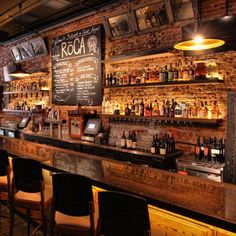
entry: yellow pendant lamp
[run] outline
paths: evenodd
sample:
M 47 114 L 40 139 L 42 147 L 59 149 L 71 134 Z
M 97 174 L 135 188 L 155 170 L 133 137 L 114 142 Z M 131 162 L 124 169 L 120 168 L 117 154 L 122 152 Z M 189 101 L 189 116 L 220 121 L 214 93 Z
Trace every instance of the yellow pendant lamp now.
M 180 50 L 203 50 L 215 48 L 221 46 L 225 44 L 225 41 L 224 41 L 220 39 L 206 39 L 201 36 L 198 35 L 192 40 L 185 41 L 178 43 L 174 45 L 174 48 Z
M 225 44 L 225 41 L 220 39 L 210 38 L 205 38 L 201 35 L 199 33 L 200 14 L 200 10 L 199 3 L 197 3 L 197 10 L 198 8 L 197 16 L 196 29 L 195 34 L 192 40 L 188 40 L 186 41 L 180 42 L 174 45 L 174 48 L 180 50 L 193 51 L 197 51 L 215 48 L 218 47 L 219 47 Z M 228 0 L 226 0 L 226 13 L 225 13 L 227 16 L 228 12 Z
M 31 75 L 32 74 L 28 73 L 22 69 L 21 65 L 19 64 L 16 65 L 16 70 L 8 75 L 11 75 L 9 76 L 18 77 L 26 77 Z

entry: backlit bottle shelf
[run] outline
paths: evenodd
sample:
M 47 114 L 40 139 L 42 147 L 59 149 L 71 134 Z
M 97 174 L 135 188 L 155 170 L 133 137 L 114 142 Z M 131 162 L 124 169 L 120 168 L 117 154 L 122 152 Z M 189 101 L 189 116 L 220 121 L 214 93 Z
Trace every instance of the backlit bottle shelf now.
M 173 117 L 151 116 L 152 117 L 138 116 L 133 116 L 106 114 L 102 114 L 100 115 L 104 118 L 108 118 L 111 123 L 130 123 L 140 125 L 148 125 L 152 122 L 156 123 L 156 125 L 172 124 L 175 125 L 181 124 L 181 125 L 185 124 L 188 125 L 192 125 L 213 126 L 217 126 L 224 121 L 222 120 L 224 119 L 217 119 L 197 118 L 193 118 Z
M 109 88 L 114 89 L 130 87 L 154 87 L 152 86 L 158 87 L 165 86 L 182 85 L 192 85 L 209 84 L 217 84 L 224 83 L 224 80 L 222 80 L 217 78 L 213 78 L 211 79 L 205 79 L 197 80 L 199 79 L 191 80 L 180 80 L 176 81 L 160 82 L 149 83 L 135 84 L 131 84 L 115 85 L 103 86 L 103 88 Z

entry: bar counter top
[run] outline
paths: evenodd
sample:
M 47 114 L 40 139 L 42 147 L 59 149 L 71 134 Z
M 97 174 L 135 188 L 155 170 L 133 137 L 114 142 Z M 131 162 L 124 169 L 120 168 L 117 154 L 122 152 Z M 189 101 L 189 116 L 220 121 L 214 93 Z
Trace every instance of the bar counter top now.
M 6 149 L 10 155 L 35 159 L 41 162 L 44 168 L 53 171 L 65 171 L 86 176 L 92 179 L 95 186 L 101 187 L 107 189 L 112 189 L 125 191 L 147 198 L 150 204 L 209 224 L 234 232 L 236 232 L 236 186 L 224 183 L 220 183 L 205 179 L 189 176 L 178 175 L 177 173 L 167 171 L 129 163 L 96 156 L 75 151 L 48 146 L 49 145 L 35 143 L 20 139 L 13 139 L 2 136 L 0 139 L 0 148 Z

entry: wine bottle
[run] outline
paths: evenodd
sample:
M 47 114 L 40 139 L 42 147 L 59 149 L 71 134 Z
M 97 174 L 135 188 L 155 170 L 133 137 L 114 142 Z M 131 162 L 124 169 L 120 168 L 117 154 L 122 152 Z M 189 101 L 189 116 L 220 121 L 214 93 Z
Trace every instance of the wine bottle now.
M 125 148 L 126 146 L 126 139 L 125 132 L 124 130 L 120 140 L 120 144 L 121 148 Z
M 136 149 L 137 137 L 136 133 L 135 132 L 134 130 L 132 133 L 132 149 Z
M 196 160 L 200 160 L 200 137 L 198 137 L 197 140 L 195 147 L 195 158 Z
M 160 155 L 161 155 L 165 156 L 167 153 L 166 144 L 164 138 L 161 140 L 159 151 L 160 149 Z
M 129 149 L 133 148 L 132 147 L 132 138 L 130 130 L 129 133 L 127 140 L 126 138 L 126 147 Z
M 151 146 L 151 150 L 150 150 L 152 154 L 156 154 L 156 144 L 155 135 L 153 135 L 153 140 Z

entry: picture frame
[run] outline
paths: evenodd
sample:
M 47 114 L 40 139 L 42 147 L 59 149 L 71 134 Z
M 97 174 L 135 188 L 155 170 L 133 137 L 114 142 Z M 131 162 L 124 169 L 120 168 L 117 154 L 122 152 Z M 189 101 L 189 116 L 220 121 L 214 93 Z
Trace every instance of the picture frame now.
M 46 47 L 45 43 L 42 37 L 37 37 L 39 38 L 36 38 L 30 41 L 30 43 L 32 47 L 32 49 L 34 53 L 35 57 L 48 55 L 48 51 Z
M 197 13 L 196 11 L 197 9 L 195 0 L 171 0 L 170 3 L 172 11 L 173 18 L 174 22 L 186 21 L 191 19 L 195 18 Z
M 165 1 L 161 0 L 153 2 L 153 1 L 149 2 L 149 4 L 145 4 L 139 5 L 135 7 L 131 10 L 131 15 L 133 19 L 134 17 L 135 26 L 135 30 L 138 32 L 144 32 L 156 30 L 159 27 L 168 25 L 169 23 L 168 15 L 166 9 L 166 5 Z
M 25 42 L 23 43 L 22 43 L 17 46 L 19 51 L 21 55 L 22 60 L 26 60 L 31 59 L 35 56 L 34 55 L 33 49 L 30 43 L 29 42 Z
M 125 12 L 118 15 L 116 15 L 109 17 L 104 17 L 103 22 L 104 27 L 107 35 L 108 35 L 110 39 L 117 38 L 134 34 L 133 25 L 133 23 L 129 12 Z
M 22 59 L 20 52 L 17 46 L 14 46 L 10 48 L 11 55 L 15 63 L 16 62 L 17 63 L 21 61 Z

